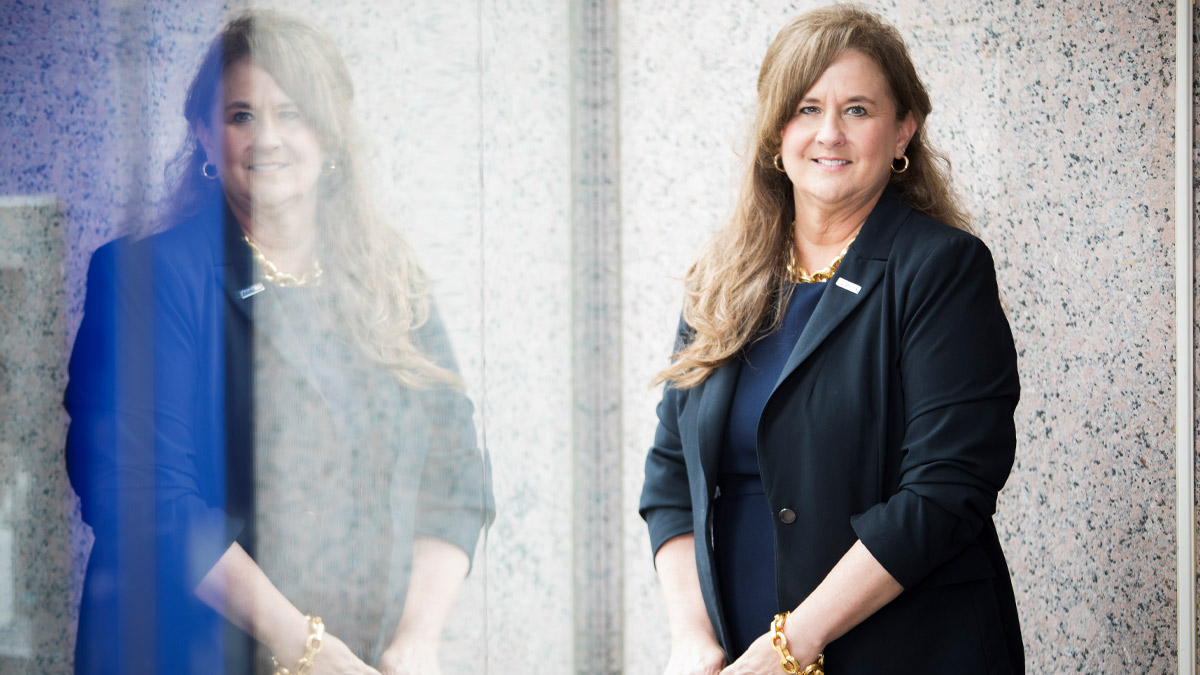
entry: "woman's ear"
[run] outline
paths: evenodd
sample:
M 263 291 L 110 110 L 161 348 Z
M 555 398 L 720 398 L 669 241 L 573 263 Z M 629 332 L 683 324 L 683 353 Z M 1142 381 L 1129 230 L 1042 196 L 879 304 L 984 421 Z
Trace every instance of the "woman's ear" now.
M 197 138 L 205 153 L 207 160 L 215 162 L 218 156 L 216 145 L 212 130 L 201 120 L 196 122 L 194 129 Z
M 911 111 L 904 118 L 898 122 L 898 129 L 897 146 L 894 155 L 895 159 L 903 155 L 912 137 L 916 132 L 917 124 L 914 116 Z

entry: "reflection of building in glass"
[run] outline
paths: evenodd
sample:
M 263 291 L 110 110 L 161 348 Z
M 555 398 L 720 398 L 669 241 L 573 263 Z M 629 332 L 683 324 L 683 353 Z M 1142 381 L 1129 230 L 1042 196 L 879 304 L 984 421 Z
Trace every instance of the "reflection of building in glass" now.
M 46 459 L 59 456 L 63 437 L 60 387 L 64 384 L 61 340 L 65 333 L 63 281 L 63 212 L 56 198 L 36 197 L 0 197 L 0 344 L 0 614 L 0 671 L 38 657 L 69 664 L 70 628 L 58 617 L 71 616 L 73 594 L 70 590 L 72 535 L 57 466 Z
M 321 639 L 321 669 L 437 668 L 439 638 L 492 506 L 484 460 L 476 445 L 471 412 L 442 326 L 430 303 L 427 281 L 408 245 L 377 211 L 351 108 L 353 85 L 336 45 L 315 26 L 287 15 L 260 10 L 232 19 L 207 51 L 186 96 L 187 133 L 161 233 L 102 246 L 91 259 L 83 318 L 71 357 L 65 404 L 71 418 L 66 449 L 67 471 L 95 537 L 84 582 L 75 659 L 76 672 L 111 673 L 157 669 L 165 662 L 179 672 L 210 672 L 215 658 L 233 673 L 255 668 L 311 662 Z

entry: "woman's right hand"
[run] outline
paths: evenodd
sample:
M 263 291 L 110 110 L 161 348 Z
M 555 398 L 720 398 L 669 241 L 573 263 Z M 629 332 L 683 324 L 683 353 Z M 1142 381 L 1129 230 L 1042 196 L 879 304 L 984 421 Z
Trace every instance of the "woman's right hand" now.
M 310 675 L 381 675 L 378 671 L 359 659 L 345 643 L 329 633 L 325 633 L 322 639 L 321 648 L 312 659 L 313 665 Z M 291 635 L 286 639 L 285 643 L 271 649 L 278 663 L 292 672 L 296 672 L 296 663 L 304 654 L 307 634 L 307 625 L 305 632 Z
M 311 628 L 307 617 L 299 612 L 278 590 L 238 543 L 234 542 L 213 567 L 204 576 L 195 591 L 199 598 L 266 646 L 280 665 L 295 673 L 296 662 L 304 655 Z M 313 658 L 312 675 L 380 675 L 378 671 L 360 660 L 347 645 L 327 631 L 323 636 L 320 650 Z
M 671 653 L 664 675 L 717 675 L 726 665 L 725 654 L 717 640 L 706 610 L 699 584 L 694 549 L 694 534 L 689 533 L 671 538 L 661 545 L 655 556 L 655 562 L 665 599 L 671 638 Z
M 708 637 L 702 637 L 694 639 L 673 640 L 669 660 L 663 675 L 717 675 L 727 665 L 723 649 Z
M 314 668 L 310 671 L 311 675 L 380 675 L 379 671 L 368 665 L 360 659 L 339 639 L 327 633 L 323 639 L 322 648 L 313 660 Z

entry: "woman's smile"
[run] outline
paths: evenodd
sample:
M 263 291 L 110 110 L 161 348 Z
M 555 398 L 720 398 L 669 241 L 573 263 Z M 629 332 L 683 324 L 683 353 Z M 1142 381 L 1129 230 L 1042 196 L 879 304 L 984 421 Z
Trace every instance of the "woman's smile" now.
M 275 162 L 276 163 L 263 163 L 250 165 L 249 169 L 258 172 L 271 172 L 280 170 L 288 166 L 287 164 Z

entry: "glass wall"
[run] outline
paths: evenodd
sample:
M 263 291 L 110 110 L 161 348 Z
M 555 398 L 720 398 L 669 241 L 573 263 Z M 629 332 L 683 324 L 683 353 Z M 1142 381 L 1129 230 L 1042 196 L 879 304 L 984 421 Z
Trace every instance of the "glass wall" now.
M 438 653 L 443 673 L 660 673 L 669 651 L 666 618 L 637 504 L 659 391 L 645 385 L 664 364 L 675 331 L 683 276 L 703 241 L 731 212 L 759 62 L 775 31 L 805 4 L 563 2 L 70 0 L 13 5 L 0 16 L 0 581 L 0 673 L 71 673 L 82 612 L 119 617 L 110 647 L 147 642 L 121 626 L 142 626 L 184 582 L 201 585 L 235 541 L 297 613 L 249 618 L 300 637 L 246 645 L 220 626 L 208 664 L 239 653 L 265 668 L 271 643 L 289 667 L 301 656 L 309 612 L 374 668 L 398 634 Z M 978 6 L 952 2 L 868 2 L 901 30 L 935 102 L 929 135 L 951 158 L 963 201 L 992 252 L 1021 359 L 1018 458 L 996 518 L 1014 580 L 1030 671 L 1173 668 L 1172 411 L 1170 298 L 1172 15 L 1167 2 L 1136 15 L 1095 2 L 1049 6 L 1011 1 Z M 250 46 L 249 90 L 221 79 L 200 108 L 205 134 L 184 116 L 188 92 L 216 34 L 244 10 L 278 10 L 301 22 Z M 104 603 L 104 572 L 146 572 L 107 589 L 147 586 L 123 615 Z M 298 289 L 267 279 L 244 235 L 282 272 L 310 279 Z M 155 636 L 157 658 L 193 659 L 166 637 Z M 114 239 L 164 232 L 147 245 L 102 249 Z M 235 615 L 242 595 L 223 593 L 207 602 Z M 222 510 L 220 521 L 201 518 L 180 503 Z M 402 614 L 441 631 L 412 631 Z M 226 567 L 215 588 L 237 588 Z
M 567 4 L 524 7 L 468 2 L 219 3 L 157 1 L 48 3 L 11 10 L 3 50 L 6 172 L 0 178 L 2 236 L 3 417 L 0 436 L 0 672 L 70 673 L 78 634 L 98 643 L 88 611 L 111 618 L 176 595 L 148 589 L 122 609 L 89 597 L 104 572 L 138 566 L 92 569 L 105 546 L 124 550 L 158 586 L 182 583 L 161 561 L 182 550 L 196 554 L 186 531 L 129 533 L 177 497 L 164 443 L 199 463 L 200 428 L 172 442 L 163 385 L 201 377 L 252 412 L 222 411 L 222 432 L 233 437 L 239 419 L 252 429 L 223 445 L 227 476 L 184 476 L 206 507 L 238 502 L 255 529 L 228 532 L 297 611 L 323 616 L 329 635 L 347 641 L 373 667 L 396 629 L 407 591 L 421 591 L 420 603 L 441 606 L 440 566 L 419 573 L 421 540 L 431 535 L 471 550 L 470 575 L 452 584 L 438 651 L 443 672 L 572 672 L 585 629 L 573 627 L 597 611 L 580 607 L 579 594 L 601 586 L 574 573 L 578 546 L 619 551 L 579 532 L 575 483 L 579 467 L 572 307 L 573 269 L 570 12 Z M 238 90 L 222 79 L 207 139 L 183 113 L 206 52 L 226 23 L 247 10 L 284 12 L 282 22 L 264 19 L 248 57 L 271 77 Z M 317 140 L 316 178 L 296 193 L 315 202 L 316 237 L 270 229 L 276 215 L 259 172 L 286 172 L 305 161 L 304 134 L 291 125 L 296 112 Z M 323 282 L 290 289 L 261 276 L 261 260 L 237 283 L 220 274 L 171 281 L 171 268 L 214 258 L 236 268 L 244 234 L 283 272 L 323 270 Z M 235 333 L 247 321 L 250 337 L 181 365 L 160 336 L 168 314 L 186 309 L 189 331 Z M 371 320 L 397 320 L 374 312 L 373 300 L 404 306 L 415 340 L 413 354 L 379 354 Z M 125 235 L 149 244 L 105 267 L 96 251 Z M 254 311 L 212 314 L 206 293 L 222 287 Z M 434 371 L 432 385 L 408 385 L 411 360 L 443 367 L 452 395 Z M 66 441 L 108 423 L 134 428 L 129 438 Z M 179 244 L 154 233 L 187 229 L 234 236 Z M 119 622 L 109 628 L 118 647 L 156 642 Z M 115 335 L 109 352 L 67 363 L 79 345 Z M 122 314 L 100 302 L 123 291 L 137 308 Z M 66 405 L 62 404 L 69 380 L 95 384 Z M 139 396 L 152 410 L 139 418 L 121 409 Z M 157 658 L 186 660 L 160 635 Z M 306 32 L 314 27 L 332 41 L 334 56 Z M 352 90 L 339 84 L 336 61 L 343 61 Z M 267 136 L 239 146 L 248 126 Z M 434 559 L 455 575 L 460 558 Z M 309 245 L 307 257 L 289 258 L 296 243 Z M 239 211 L 239 188 L 253 193 Z M 265 668 L 266 648 L 250 656 Z M 147 499 L 120 500 L 141 488 Z

